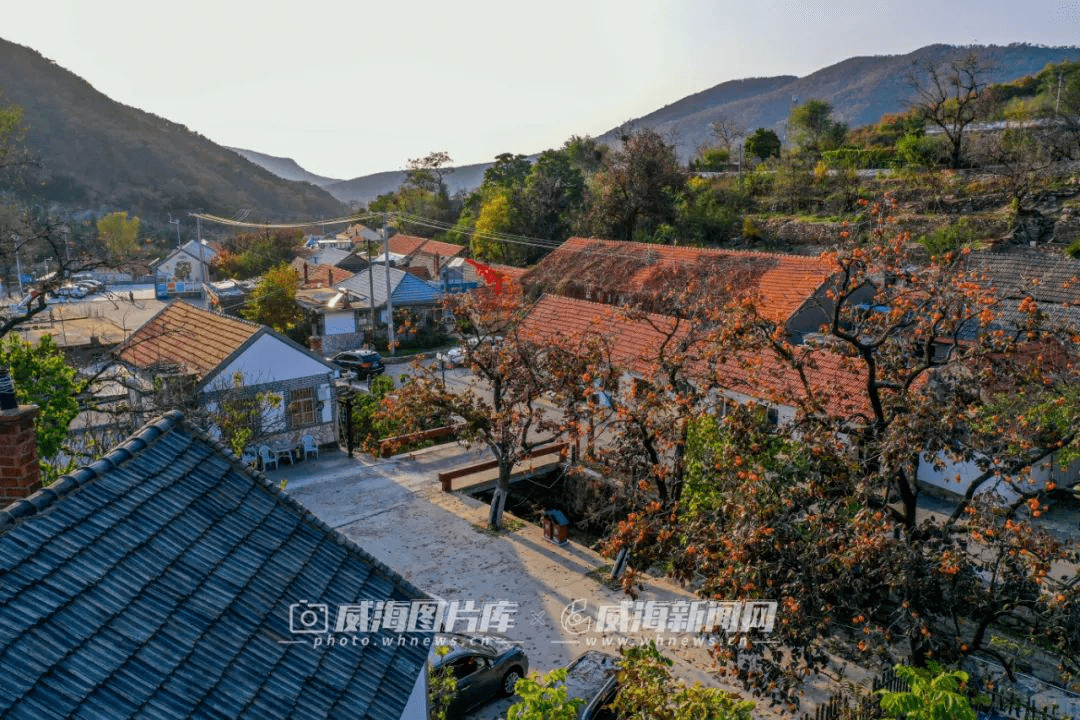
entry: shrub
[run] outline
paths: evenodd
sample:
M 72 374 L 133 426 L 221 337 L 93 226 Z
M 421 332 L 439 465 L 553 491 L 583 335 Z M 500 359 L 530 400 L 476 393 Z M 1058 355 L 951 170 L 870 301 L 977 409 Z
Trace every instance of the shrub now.
M 949 252 L 954 252 L 970 246 L 984 234 L 967 218 L 961 218 L 949 225 L 935 230 L 919 238 L 918 242 L 922 245 L 931 256 L 942 256 Z

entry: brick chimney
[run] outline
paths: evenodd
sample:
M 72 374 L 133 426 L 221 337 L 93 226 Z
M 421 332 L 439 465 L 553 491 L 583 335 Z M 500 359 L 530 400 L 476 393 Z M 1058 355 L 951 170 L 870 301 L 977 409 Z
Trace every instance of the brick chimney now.
M 18 405 L 15 399 L 13 385 L 7 367 L 0 367 L 0 508 L 30 495 L 42 488 L 37 451 L 37 440 L 33 423 L 40 409 L 35 405 Z

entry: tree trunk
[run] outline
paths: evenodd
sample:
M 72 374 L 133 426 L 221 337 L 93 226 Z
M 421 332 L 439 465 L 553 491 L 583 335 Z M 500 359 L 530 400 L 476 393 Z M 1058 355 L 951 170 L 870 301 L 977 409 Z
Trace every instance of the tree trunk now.
M 512 465 L 500 461 L 498 478 L 489 509 L 488 527 L 493 530 L 501 530 L 503 525 L 503 512 L 509 492 L 510 478 Z

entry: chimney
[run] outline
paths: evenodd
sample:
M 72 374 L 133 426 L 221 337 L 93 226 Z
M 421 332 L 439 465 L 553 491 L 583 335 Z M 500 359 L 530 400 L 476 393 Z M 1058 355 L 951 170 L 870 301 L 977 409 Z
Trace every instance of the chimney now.
M 309 282 L 308 271 L 308 265 L 305 261 L 303 264 L 303 281 L 305 285 Z
M 37 452 L 37 442 L 34 421 L 40 409 L 35 405 L 18 405 L 15 398 L 13 384 L 7 367 L 0 366 L 0 508 L 27 497 L 42 488 Z

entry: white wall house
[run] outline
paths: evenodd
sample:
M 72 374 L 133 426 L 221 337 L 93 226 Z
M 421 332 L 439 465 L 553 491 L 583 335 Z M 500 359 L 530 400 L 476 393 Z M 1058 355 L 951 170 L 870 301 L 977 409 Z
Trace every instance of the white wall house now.
M 320 445 L 336 441 L 336 405 L 332 383 L 338 369 L 307 349 L 267 327 L 197 308 L 182 301 L 174 301 L 134 333 L 118 352 L 119 359 L 138 376 L 138 387 L 132 390 L 132 405 L 145 408 L 147 413 L 160 411 L 160 402 L 195 405 L 211 415 L 220 409 L 223 398 L 240 396 L 261 398 L 262 412 L 255 435 L 265 441 L 281 440 L 296 441 L 303 435 L 312 435 Z
M 204 242 L 190 241 L 181 247 L 175 250 L 154 266 L 157 297 L 189 296 L 202 294 L 202 284 L 209 281 L 209 267 L 216 256 L 216 251 Z

